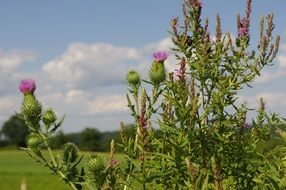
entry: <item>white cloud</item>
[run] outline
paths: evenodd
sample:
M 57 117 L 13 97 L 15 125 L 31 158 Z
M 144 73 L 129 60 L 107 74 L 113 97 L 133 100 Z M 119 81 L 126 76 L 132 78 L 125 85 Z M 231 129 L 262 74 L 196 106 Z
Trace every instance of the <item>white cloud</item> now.
M 278 63 L 278 68 L 271 71 L 265 71 L 261 73 L 261 76 L 257 77 L 255 80 L 255 82 L 260 83 L 265 83 L 273 81 L 277 79 L 281 79 L 281 78 L 286 76 L 286 54 L 284 54 L 283 50 L 286 51 L 286 45 L 282 45 L 281 47 L 282 51 L 277 57 L 277 59 L 276 59 Z
M 64 84 L 68 89 L 77 88 L 91 88 L 100 85 L 109 85 L 123 83 L 125 75 L 131 68 L 139 71 L 145 77 L 151 61 L 152 53 L 157 50 L 165 50 L 169 51 L 172 46 L 171 38 L 166 38 L 157 43 L 149 44 L 141 48 L 137 48 L 118 46 L 114 46 L 110 44 L 98 43 L 94 44 L 78 43 L 71 44 L 63 54 L 45 64 L 42 69 L 52 80 Z M 173 70 L 176 66 L 176 61 L 174 56 L 170 55 L 166 62 L 166 66 L 168 70 Z
M 83 115 L 92 115 L 104 113 L 127 112 L 125 111 L 129 110 L 127 109 L 127 105 L 126 96 L 124 95 L 111 95 L 107 96 L 102 96 L 95 98 L 95 99 L 88 102 L 88 108 L 86 113 L 83 113 Z
M 266 106 L 269 106 L 271 108 L 278 108 L 285 107 L 286 105 L 286 93 L 282 92 L 262 92 L 264 93 L 257 94 L 256 99 L 259 99 L 261 97 L 263 98 L 266 104 Z
M 117 83 L 122 81 L 122 74 L 126 72 L 131 65 L 140 62 L 141 58 L 139 53 L 137 49 L 133 48 L 125 47 L 116 47 L 110 44 L 91 44 L 78 43 L 74 44 L 71 44 L 67 50 L 60 56 L 49 62 L 43 66 L 43 71 L 51 76 L 52 80 L 66 84 L 68 88 L 73 88 L 90 87 L 96 85 L 105 85 L 111 83 Z
M 17 50 L 12 50 L 9 52 L 5 52 L 4 50 L 0 49 L 0 70 L 1 74 L 3 72 L 11 71 L 19 67 L 23 62 L 28 61 L 32 61 L 35 59 L 35 55 L 34 52 L 29 51 Z
M 60 92 L 54 91 L 47 94 L 42 94 L 44 93 L 39 94 L 40 101 L 43 103 L 44 107 L 51 107 L 55 109 L 59 113 L 65 113 L 73 115 L 92 116 L 100 114 L 111 114 L 119 112 L 127 112 L 127 107 L 126 96 L 115 92 L 112 94 L 97 95 L 96 93 L 92 93 L 88 91 L 76 89 L 72 89 L 65 92 Z
M 255 78 L 255 82 L 259 84 L 260 82 L 261 84 L 265 83 L 278 79 L 282 77 L 286 76 L 286 70 L 280 69 L 276 71 L 265 71 L 260 74 L 262 75 Z
M 279 55 L 277 58 L 279 62 L 279 66 L 285 68 L 286 66 L 286 55 Z

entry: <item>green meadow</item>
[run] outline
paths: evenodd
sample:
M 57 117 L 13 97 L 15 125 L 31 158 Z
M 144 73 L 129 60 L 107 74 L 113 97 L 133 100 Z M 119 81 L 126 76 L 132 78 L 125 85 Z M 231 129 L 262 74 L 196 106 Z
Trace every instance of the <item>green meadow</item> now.
M 26 182 L 27 190 L 69 190 L 72 189 L 57 177 L 59 176 L 52 175 L 49 169 L 40 165 L 40 164 L 35 162 L 30 156 L 23 151 L 19 150 L 0 150 L 0 190 L 19 190 L 22 182 L 24 181 Z M 105 152 L 103 155 L 108 156 Z M 87 155 L 90 153 L 84 153 Z

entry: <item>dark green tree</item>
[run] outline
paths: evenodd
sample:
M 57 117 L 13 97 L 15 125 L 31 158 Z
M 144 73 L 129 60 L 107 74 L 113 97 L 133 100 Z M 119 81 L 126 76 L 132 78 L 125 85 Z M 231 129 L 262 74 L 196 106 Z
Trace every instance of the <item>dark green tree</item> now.
M 80 142 L 79 147 L 84 150 L 98 151 L 101 150 L 100 145 L 101 136 L 101 132 L 96 129 L 92 128 L 87 128 L 80 132 Z
M 15 115 L 12 115 L 3 125 L 1 131 L 1 133 L 8 144 L 14 144 L 18 146 L 18 147 L 22 147 L 26 146 L 26 138 L 29 132 L 28 133 L 28 129 L 25 125 L 24 121 Z

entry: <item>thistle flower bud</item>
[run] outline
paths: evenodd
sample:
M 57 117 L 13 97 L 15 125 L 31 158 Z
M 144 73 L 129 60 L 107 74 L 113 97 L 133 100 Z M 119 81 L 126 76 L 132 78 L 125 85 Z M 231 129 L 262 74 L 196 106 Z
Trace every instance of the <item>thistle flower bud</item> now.
M 21 115 L 22 115 L 24 120 L 29 123 L 36 124 L 40 121 L 41 117 L 42 109 L 42 107 L 40 103 L 35 97 L 33 94 L 27 93 L 24 97 L 21 109 Z M 31 127 L 33 127 L 32 125 Z
M 49 125 L 53 124 L 56 120 L 57 118 L 53 110 L 51 109 L 49 109 L 44 112 L 42 120 L 43 120 L 44 124 L 49 126 Z
M 62 159 L 64 163 L 71 163 L 75 161 L 77 159 L 79 150 L 78 151 L 78 147 L 73 143 L 66 143 L 63 148 L 62 153 Z
M 130 85 L 135 86 L 139 85 L 141 82 L 140 76 L 137 71 L 131 70 L 130 70 L 127 75 L 127 80 Z
M 40 151 L 42 143 L 42 141 L 40 137 L 41 136 L 36 135 L 32 135 L 30 136 L 29 136 L 27 140 L 27 144 L 28 148 L 30 148 L 32 151 L 36 152 L 36 153 Z
M 165 81 L 166 77 L 166 72 L 164 64 L 160 62 L 154 61 L 152 64 L 151 68 L 149 72 L 149 78 L 151 82 L 155 85 L 159 85 L 161 82 Z
M 105 168 L 105 166 L 106 168 L 105 163 L 102 157 L 97 155 L 98 156 L 95 156 L 91 157 L 88 163 L 88 168 L 89 172 L 93 173 L 94 174 L 99 173 L 97 172 L 102 172 Z

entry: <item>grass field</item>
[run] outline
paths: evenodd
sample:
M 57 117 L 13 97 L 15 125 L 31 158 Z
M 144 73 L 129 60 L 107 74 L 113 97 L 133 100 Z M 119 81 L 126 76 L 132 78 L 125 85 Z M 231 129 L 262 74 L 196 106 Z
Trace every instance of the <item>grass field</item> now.
M 57 177 L 59 176 L 53 176 L 48 168 L 44 167 L 37 163 L 23 151 L 19 150 L 0 150 L 0 190 L 19 190 L 21 185 L 21 181 L 25 180 L 27 185 L 27 190 L 69 190 L 72 189 Z

